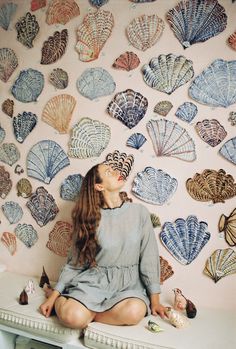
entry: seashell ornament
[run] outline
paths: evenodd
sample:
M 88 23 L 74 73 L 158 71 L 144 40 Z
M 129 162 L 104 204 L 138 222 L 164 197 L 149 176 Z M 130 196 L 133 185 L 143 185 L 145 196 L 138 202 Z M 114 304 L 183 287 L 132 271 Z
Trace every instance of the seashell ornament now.
M 17 40 L 22 43 L 25 47 L 32 48 L 33 46 L 33 42 L 37 35 L 39 31 L 39 25 L 36 19 L 36 16 L 31 14 L 30 12 L 27 12 L 25 16 L 20 18 L 17 22 L 15 26 L 17 33 Z
M 39 287 L 42 288 L 43 288 L 44 284 L 48 284 L 46 285 L 50 286 L 50 282 L 47 274 L 44 267 L 43 268 L 43 269 L 39 283 Z
M 2 104 L 2 111 L 6 114 L 11 117 L 13 116 L 14 106 L 14 102 L 15 101 L 9 99 L 5 100 Z
M 65 25 L 67 23 L 72 19 L 78 16 L 79 16 L 80 12 L 79 7 L 75 1 L 73 0 L 52 0 L 49 5 L 48 8 L 46 18 L 46 23 L 50 25 L 55 24 L 61 24 Z
M 215 283 L 217 282 L 224 277 L 236 273 L 236 253 L 233 249 L 229 248 L 225 249 L 219 249 L 215 250 L 207 260 L 203 272 L 212 279 Z
M 26 290 L 25 292 L 25 288 L 21 293 L 19 297 L 19 304 L 22 305 L 27 305 L 28 303 L 28 296 Z
M 37 123 L 37 115 L 32 113 L 33 112 L 23 112 L 22 114 L 18 114 L 18 115 L 16 118 L 14 115 L 13 120 L 13 129 L 16 139 L 19 143 L 23 143 L 26 138 L 31 132 L 33 130 Z
M 69 175 L 62 183 L 60 189 L 60 197 L 65 200 L 76 201 L 76 200 L 78 197 L 81 187 L 83 179 L 83 176 L 79 174 L 75 174 L 73 175 Z
M 30 182 L 27 178 L 21 178 L 17 183 L 17 195 L 23 197 L 23 198 L 27 198 L 31 196 L 32 192 L 32 186 Z
M 219 232 L 224 232 L 225 234 L 225 241 L 231 246 L 236 246 L 236 207 L 230 214 L 228 217 L 223 214 L 221 215 L 219 220 L 218 225 Z
M 148 323 L 148 330 L 154 333 L 158 333 L 164 331 L 157 323 L 151 320 L 149 320 Z
M 230 47 L 234 50 L 236 50 L 236 31 L 231 35 L 230 36 L 227 41 Z
M 182 329 L 188 326 L 189 324 L 188 318 L 184 316 L 184 315 L 170 307 L 167 307 L 166 310 L 169 322 L 175 327 L 179 329 Z
M 190 123 L 195 117 L 197 115 L 198 109 L 196 105 L 190 102 L 185 102 L 178 108 L 175 114 L 176 116 L 182 120 L 187 122 Z
M 160 115 L 165 116 L 169 113 L 173 106 L 173 104 L 169 101 L 164 101 L 166 100 L 158 102 L 154 108 L 154 112 L 158 113 Z
M 223 157 L 232 163 L 236 165 L 236 137 L 233 137 L 225 143 L 223 145 L 220 149 L 219 152 Z
M 10 178 L 10 173 L 5 170 L 4 166 L 0 166 L 0 197 L 4 200 L 9 193 L 12 187 L 12 180 Z
M 230 121 L 231 125 L 234 126 L 236 125 L 236 112 L 230 112 L 229 116 L 228 121 Z
M 174 309 L 178 311 L 186 310 L 187 316 L 189 318 L 195 318 L 197 313 L 197 310 L 195 306 L 190 300 L 185 297 L 180 289 L 176 288 L 173 290 L 175 295 L 174 305 Z
M 11 166 L 19 160 L 20 156 L 19 150 L 17 148 L 14 143 L 2 143 L 0 146 L 0 161 L 1 161 Z
M 0 78 L 3 82 L 7 82 L 18 65 L 18 60 L 14 50 L 13 50 L 9 48 L 0 48 Z
M 43 43 L 41 60 L 40 63 L 45 65 L 54 63 L 58 61 L 65 53 L 67 45 L 68 39 L 68 33 L 67 29 L 63 29 L 60 33 L 59 31 L 54 32 L 53 36 L 49 36 L 49 38 Z
M 195 126 L 195 128 L 197 132 L 201 139 L 212 147 L 214 147 L 221 143 L 224 138 L 226 137 L 227 133 L 223 126 L 215 119 L 210 120 L 206 119 L 202 120 L 204 121 L 198 122 Z
M 137 149 L 137 150 L 142 147 L 142 146 L 147 140 L 145 136 L 143 134 L 139 133 L 135 133 L 131 135 L 128 139 L 126 143 L 127 146 Z
M 17 202 L 9 201 L 10 202 L 5 202 L 2 206 L 2 210 L 5 216 L 8 220 L 10 224 L 14 224 L 19 222 L 23 215 L 23 211 L 21 207 Z
M 4 30 L 8 30 L 10 23 L 11 20 L 15 13 L 17 8 L 17 4 L 16 4 L 12 2 L 8 2 L 10 3 L 5 3 L 1 6 L 0 11 L 0 25 Z
M 31 11 L 35 11 L 46 6 L 46 0 L 31 0 Z
M 20 224 L 20 223 L 16 226 L 15 231 L 15 233 L 18 238 L 24 243 L 27 248 L 31 248 L 37 241 L 38 240 L 38 236 L 37 232 L 33 227 L 31 224 Z
M 174 273 L 174 272 L 171 266 L 168 262 L 167 260 L 160 256 L 160 282 L 162 285 L 164 281 L 171 277 Z
M 111 166 L 112 169 L 120 171 L 120 175 L 122 176 L 124 180 L 126 180 L 130 173 L 134 162 L 134 158 L 132 154 L 127 155 L 126 153 L 120 153 L 119 150 L 116 150 L 112 153 L 107 154 L 105 161 L 103 163 L 108 165 Z
M 112 66 L 112 67 L 117 69 L 119 70 L 123 70 L 130 71 L 138 67 L 140 63 L 140 61 L 138 57 L 134 52 L 126 51 L 126 52 L 120 55 L 115 61 Z
M 7 248 L 9 252 L 12 256 L 16 254 L 17 248 L 16 235 L 12 233 L 8 232 L 3 232 L 2 236 L 1 237 L 1 241 L 6 248 Z
M 0 126 L 0 143 L 2 143 L 5 138 L 6 134 L 5 130 Z
M 68 76 L 67 72 L 60 68 L 56 68 L 55 70 L 54 68 L 49 77 L 49 81 L 52 85 L 58 89 L 65 89 L 68 85 Z
M 63 257 L 66 257 L 72 244 L 72 225 L 66 222 L 61 221 L 57 221 L 53 229 L 49 234 L 49 239 L 46 245 L 47 248 L 56 254 Z

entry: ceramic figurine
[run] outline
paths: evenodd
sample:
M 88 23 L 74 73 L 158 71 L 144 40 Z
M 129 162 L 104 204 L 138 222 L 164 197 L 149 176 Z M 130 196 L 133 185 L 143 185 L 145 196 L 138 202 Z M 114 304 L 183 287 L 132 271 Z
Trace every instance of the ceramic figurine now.
M 26 290 L 25 292 L 25 288 L 21 293 L 19 299 L 19 304 L 23 305 L 27 305 L 28 303 L 28 296 Z
M 166 309 L 168 318 L 170 323 L 175 327 L 179 329 L 184 328 L 189 325 L 189 323 L 188 319 L 184 315 L 170 307 L 167 307 Z
M 162 331 L 164 331 L 157 323 L 150 320 L 148 322 L 148 330 L 149 330 L 154 333 L 158 333 Z
M 180 310 L 178 311 L 186 310 L 187 316 L 189 318 L 194 318 L 196 315 L 197 311 L 195 305 L 183 295 L 181 290 L 177 288 L 176 288 L 173 290 L 175 294 L 174 307 L 175 310 Z
M 43 288 L 43 287 L 45 283 L 50 286 L 50 282 L 48 277 L 45 271 L 44 267 L 43 266 L 43 271 L 40 279 L 39 286 L 39 287 Z

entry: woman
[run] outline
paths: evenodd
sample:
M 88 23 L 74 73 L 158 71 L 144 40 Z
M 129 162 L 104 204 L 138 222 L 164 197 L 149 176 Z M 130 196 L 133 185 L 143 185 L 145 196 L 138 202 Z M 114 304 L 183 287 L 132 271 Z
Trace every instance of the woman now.
M 58 317 L 64 325 L 73 328 L 84 328 L 92 321 L 115 325 L 135 325 L 147 314 L 159 315 L 163 318 L 165 314 L 165 308 L 160 304 L 159 297 L 160 290 L 159 277 L 159 258 L 157 246 L 148 210 L 143 205 L 127 202 L 123 202 L 119 193 L 124 184 L 124 180 L 119 171 L 112 169 L 109 165 L 102 163 L 91 168 L 84 178 L 77 203 L 73 213 L 74 233 L 73 237 L 74 241 L 72 250 L 66 264 L 63 268 L 57 283 L 47 299 L 40 307 L 42 314 L 48 317 L 54 307 Z

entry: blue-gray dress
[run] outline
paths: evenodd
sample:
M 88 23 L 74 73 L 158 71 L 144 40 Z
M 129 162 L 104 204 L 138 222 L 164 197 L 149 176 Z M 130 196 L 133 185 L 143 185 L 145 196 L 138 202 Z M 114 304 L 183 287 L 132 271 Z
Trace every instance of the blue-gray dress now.
M 148 294 L 160 293 L 159 270 L 159 255 L 155 236 L 149 213 L 146 207 L 140 204 L 125 202 L 121 207 L 101 210 L 101 220 L 97 231 L 98 241 L 101 248 L 100 252 L 96 255 L 97 266 L 89 269 L 85 269 L 72 264 L 72 258 L 70 257 L 61 272 L 58 282 L 55 287 L 61 294 L 75 299 L 82 303 L 89 309 L 96 312 L 102 312 L 109 309 L 119 302 L 130 297 L 135 297 L 144 301 L 147 306 L 147 313 L 150 313 Z

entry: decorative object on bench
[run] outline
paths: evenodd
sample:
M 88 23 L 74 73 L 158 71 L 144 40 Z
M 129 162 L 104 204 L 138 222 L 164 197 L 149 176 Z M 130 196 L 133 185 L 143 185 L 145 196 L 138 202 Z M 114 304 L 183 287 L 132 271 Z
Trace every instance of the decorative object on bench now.
M 151 320 L 149 320 L 148 323 L 148 330 L 149 330 L 154 333 L 158 333 L 164 331 L 160 326 L 161 325 L 159 325 L 155 322 Z
M 196 316 L 197 312 L 197 310 L 195 306 L 190 300 L 185 297 L 180 289 L 176 288 L 173 290 L 175 295 L 174 305 L 174 309 L 179 311 L 186 310 L 187 316 L 189 318 L 193 318 Z
M 28 303 L 28 296 L 26 291 L 25 290 L 24 288 L 19 297 L 19 304 L 23 305 L 27 305 Z
M 48 284 L 46 285 L 50 286 L 50 282 L 47 274 L 43 265 L 43 270 L 39 283 L 39 287 L 43 288 L 44 284 Z
M 231 246 L 236 246 L 236 208 L 235 208 L 228 217 L 223 214 L 220 217 L 220 219 L 218 225 L 219 232 L 223 232 L 224 230 L 225 235 L 225 239 L 227 243 Z
M 29 279 L 25 288 L 25 290 L 28 295 L 36 293 L 35 292 L 35 288 L 33 280 L 30 279 L 30 281 Z
M 175 327 L 179 329 L 187 327 L 189 324 L 188 318 L 184 316 L 184 315 L 170 307 L 167 307 L 167 313 L 169 322 Z

